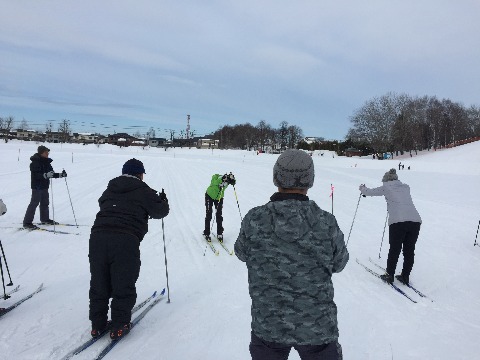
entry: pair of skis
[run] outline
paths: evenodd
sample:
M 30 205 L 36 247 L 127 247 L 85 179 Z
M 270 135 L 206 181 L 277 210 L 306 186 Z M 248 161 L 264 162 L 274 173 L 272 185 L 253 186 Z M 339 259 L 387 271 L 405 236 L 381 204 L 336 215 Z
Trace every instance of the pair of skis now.
M 222 240 L 221 242 L 215 234 L 211 234 L 213 235 L 212 237 L 217 240 L 220 245 L 229 255 L 233 255 L 233 250 L 229 250 L 226 246 Z M 219 250 L 216 249 L 216 248 L 211 241 L 206 240 L 205 235 L 204 238 L 210 248 L 215 255 L 218 256 L 219 254 Z
M 400 288 L 396 285 L 393 283 L 388 285 L 402 295 L 412 302 L 417 304 L 417 301 L 412 298 Z M 356 262 L 360 265 L 368 272 L 380 279 L 381 274 L 378 273 L 359 261 L 357 257 Z M 417 289 L 410 284 L 404 284 L 404 285 L 412 290 L 416 293 L 421 297 L 424 298 L 428 298 L 427 296 Z M 373 264 L 376 267 L 385 272 L 385 268 L 384 268 L 376 263 L 370 258 L 369 257 L 369 262 Z M 429 299 L 432 301 L 434 300 Z
M 142 302 L 135 306 L 132 310 L 132 315 L 138 311 L 146 305 L 152 300 L 156 299 L 147 307 L 136 317 L 132 321 L 132 328 L 157 304 L 164 298 L 165 290 L 164 288 L 157 298 L 157 290 L 150 296 Z M 88 340 L 78 346 L 73 350 L 63 357 L 62 360 L 68 360 L 82 352 L 88 348 L 103 337 L 105 334 L 109 334 L 109 330 L 107 329 L 97 337 Z M 101 359 L 117 345 L 124 337 L 118 338 L 120 339 L 110 341 L 102 350 L 99 355 L 94 359 L 98 360 Z
M 6 308 L 0 308 L 0 317 L 2 317 L 6 314 L 13 310 L 24 302 L 31 298 L 36 294 L 40 292 L 43 288 L 43 282 L 36 290 L 28 295 L 27 295 L 10 306 Z M 17 286 L 17 287 L 13 289 L 8 293 L 6 294 L 7 296 L 19 290 L 19 286 Z

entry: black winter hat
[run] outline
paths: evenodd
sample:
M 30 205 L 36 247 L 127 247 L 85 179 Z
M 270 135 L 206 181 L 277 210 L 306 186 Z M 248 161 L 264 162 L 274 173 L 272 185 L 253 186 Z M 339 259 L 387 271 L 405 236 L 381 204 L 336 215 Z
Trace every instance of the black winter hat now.
M 41 154 L 47 151 L 49 152 L 51 150 L 49 149 L 43 145 L 40 145 L 37 150 L 37 153 L 40 154 Z
M 142 162 L 141 161 L 134 158 L 128 160 L 123 166 L 122 170 L 122 174 L 136 175 L 141 174 L 145 174 L 145 170 Z

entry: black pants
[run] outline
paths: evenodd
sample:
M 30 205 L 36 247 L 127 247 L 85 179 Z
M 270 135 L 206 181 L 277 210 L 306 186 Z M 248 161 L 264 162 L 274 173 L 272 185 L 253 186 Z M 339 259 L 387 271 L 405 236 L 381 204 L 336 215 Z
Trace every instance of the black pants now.
M 26 211 L 23 222 L 24 224 L 28 224 L 32 223 L 34 218 L 37 206 L 40 205 L 40 220 L 41 222 L 49 220 L 49 196 L 48 189 L 32 189 L 31 199 Z
M 251 334 L 250 353 L 252 357 L 252 360 L 287 360 L 292 347 L 298 352 L 302 360 L 342 360 L 343 358 L 341 345 L 336 341 L 331 343 L 320 345 L 288 345 L 270 342 L 265 341 L 258 337 L 252 332 Z
M 92 327 L 100 329 L 106 325 L 109 306 L 109 299 L 112 298 L 111 307 L 112 326 L 119 326 L 131 322 L 131 311 L 136 301 L 137 296 L 135 284 L 138 278 L 141 264 L 140 257 L 139 239 L 135 236 L 127 234 L 111 232 L 96 232 L 91 234 L 89 244 L 89 255 L 91 278 L 89 295 L 90 303 L 89 318 L 92 322 Z
M 387 263 L 387 273 L 394 276 L 400 252 L 401 252 L 403 246 L 403 252 L 404 260 L 402 274 L 406 276 L 409 276 L 413 267 L 414 262 L 415 248 L 416 243 L 419 233 L 421 224 L 417 222 L 401 222 L 399 223 L 395 223 L 389 226 L 389 240 L 390 246 Z
M 212 209 L 214 205 L 216 209 L 216 213 L 217 233 L 218 235 L 223 234 L 224 228 L 222 227 L 223 221 L 222 211 L 223 209 L 223 198 L 219 200 L 215 200 L 210 197 L 206 192 L 205 195 L 205 205 L 206 211 L 204 235 L 210 235 L 210 224 L 212 217 Z

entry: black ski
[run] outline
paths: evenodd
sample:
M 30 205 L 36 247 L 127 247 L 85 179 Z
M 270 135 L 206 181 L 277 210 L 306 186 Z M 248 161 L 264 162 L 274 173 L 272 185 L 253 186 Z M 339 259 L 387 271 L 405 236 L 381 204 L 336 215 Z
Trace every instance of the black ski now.
M 416 301 L 409 296 L 402 290 L 395 285 L 393 284 L 387 284 L 389 285 L 395 290 L 402 295 L 414 303 L 417 303 L 417 301 Z M 360 262 L 357 257 L 356 261 L 358 264 L 362 266 L 365 270 L 378 278 L 383 282 L 383 281 L 380 277 L 381 275 L 377 273 L 365 265 Z
M 427 296 L 418 290 L 410 284 L 403 284 L 408 287 L 418 294 L 419 296 L 424 298 L 428 298 Z M 384 268 L 378 264 L 370 258 L 369 257 L 369 261 L 378 268 L 384 270 L 382 271 L 386 271 L 385 268 Z M 433 300 L 429 298 L 432 302 Z
M 88 348 L 93 344 L 103 337 L 105 334 L 110 333 L 108 329 L 95 338 L 91 338 L 83 343 L 63 357 L 62 360 L 66 360 L 70 359 L 83 351 Z M 157 291 L 154 292 L 154 293 L 142 302 L 135 306 L 132 310 L 132 315 L 144 306 L 150 301 L 154 298 L 156 297 Z
M 30 232 L 33 231 L 42 231 L 54 233 L 59 234 L 78 235 L 80 235 L 80 233 L 75 233 L 51 229 L 42 228 L 37 226 L 34 228 L 27 228 L 23 227 L 18 229 L 21 230 L 25 230 Z
M 6 308 L 0 308 L 0 317 L 4 316 L 4 315 L 13 310 L 24 302 L 32 297 L 43 289 L 43 282 L 35 291 L 19 300 L 17 302 L 10 306 Z
M 157 299 L 156 299 L 144 310 L 134 319 L 133 318 L 131 329 L 133 329 L 143 318 L 152 308 L 162 300 L 163 300 L 165 292 L 164 288 Z M 116 340 L 112 340 L 102 351 L 95 359 L 95 360 L 99 360 L 101 359 L 118 344 L 121 340 L 125 338 L 126 337 L 122 337 Z

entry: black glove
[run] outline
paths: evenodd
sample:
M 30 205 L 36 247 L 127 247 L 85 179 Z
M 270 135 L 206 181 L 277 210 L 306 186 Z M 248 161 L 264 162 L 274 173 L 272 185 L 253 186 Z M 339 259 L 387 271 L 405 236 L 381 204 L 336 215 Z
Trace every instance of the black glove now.
M 236 180 L 233 174 L 233 173 L 230 172 L 230 173 L 227 178 L 228 178 L 227 181 L 227 182 L 233 186 L 236 184 Z
M 58 177 L 62 178 L 67 177 L 67 174 L 65 170 L 63 170 L 62 173 L 58 174 L 61 175 Z
M 160 196 L 161 201 L 165 201 L 168 202 L 168 200 L 163 188 L 162 187 L 162 191 L 163 192 L 159 193 L 159 198 Z

